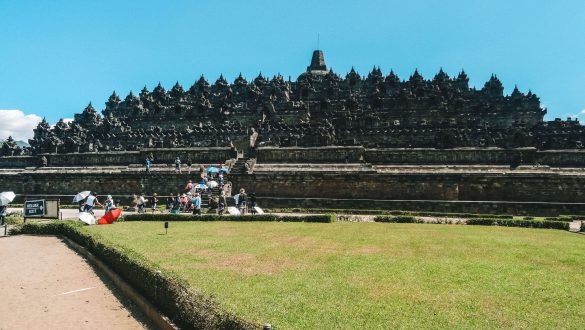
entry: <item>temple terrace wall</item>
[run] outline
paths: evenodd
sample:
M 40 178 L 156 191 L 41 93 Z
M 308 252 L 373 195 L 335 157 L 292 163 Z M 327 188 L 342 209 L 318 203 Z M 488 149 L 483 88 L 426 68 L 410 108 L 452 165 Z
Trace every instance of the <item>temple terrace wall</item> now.
M 175 157 L 179 156 L 184 164 L 190 156 L 194 163 L 222 163 L 231 157 L 229 155 L 230 148 L 214 147 L 207 148 L 186 148 L 164 149 L 155 148 L 138 151 L 131 151 L 88 153 L 54 154 L 45 154 L 37 156 L 26 156 L 0 157 L 0 168 L 17 168 L 34 167 L 39 166 L 41 157 L 46 156 L 48 166 L 56 167 L 95 166 L 127 166 L 133 164 L 144 164 L 147 157 L 153 156 L 154 159 L 153 164 L 170 164 L 174 163 Z
M 542 215 L 571 214 L 585 214 L 585 175 L 574 173 L 515 173 L 511 171 L 499 173 L 445 173 L 439 172 L 435 173 L 313 172 L 281 172 L 234 174 L 230 178 L 234 188 L 244 187 L 249 192 L 255 192 L 262 202 L 261 207 L 299 206 L 346 208 L 386 208 L 451 212 L 502 213 Z M 127 167 L 89 168 L 51 168 L 16 170 L 0 170 L 0 191 L 11 190 L 23 195 L 70 195 L 62 201 L 66 202 L 76 193 L 83 190 L 91 190 L 103 195 L 108 194 L 126 196 L 137 193 L 151 194 L 156 192 L 160 195 L 180 192 L 188 180 L 193 178 L 194 174 L 176 174 L 170 171 L 145 174 L 143 169 Z
M 258 163 L 324 163 L 365 162 L 373 164 L 402 164 L 425 165 L 474 164 L 499 165 L 516 165 L 525 164 L 532 165 L 536 164 L 560 167 L 585 167 L 585 150 L 554 150 L 540 151 L 534 148 L 503 149 L 497 148 L 468 148 L 446 149 L 417 149 L 391 148 L 369 149 L 358 146 L 354 147 L 326 147 L 304 148 L 290 147 L 286 148 L 274 147 L 260 147 L 257 151 Z
M 300 148 L 294 147 L 282 148 L 278 147 L 259 147 L 256 152 L 258 163 L 348 163 L 364 162 L 373 164 L 422 165 L 453 165 L 457 164 L 514 165 L 533 165 L 537 164 L 558 167 L 585 167 L 585 150 L 554 150 L 540 151 L 534 148 L 505 149 L 495 148 L 426 149 L 368 149 L 359 146 L 349 147 L 335 147 Z M 230 158 L 230 148 L 215 147 L 211 148 L 145 149 L 140 151 L 58 154 L 45 154 L 49 166 L 126 166 L 132 164 L 143 164 L 146 158 L 152 154 L 154 158 L 154 164 L 172 164 L 176 156 L 180 156 L 183 163 L 190 157 L 194 163 L 221 163 Z M 0 168 L 22 168 L 39 166 L 41 156 L 24 156 L 0 157 Z

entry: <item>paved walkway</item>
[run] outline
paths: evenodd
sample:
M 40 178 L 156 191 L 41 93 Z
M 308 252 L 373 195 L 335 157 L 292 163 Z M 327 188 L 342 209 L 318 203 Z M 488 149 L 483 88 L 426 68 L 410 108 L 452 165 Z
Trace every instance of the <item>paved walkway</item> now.
M 119 299 L 115 289 L 110 290 L 112 286 L 109 281 L 101 278 L 85 260 L 70 249 L 58 237 L 20 236 L 0 237 L 0 311 L 0 329 L 142 329 L 150 327 L 140 313 L 134 311 L 133 306 Z

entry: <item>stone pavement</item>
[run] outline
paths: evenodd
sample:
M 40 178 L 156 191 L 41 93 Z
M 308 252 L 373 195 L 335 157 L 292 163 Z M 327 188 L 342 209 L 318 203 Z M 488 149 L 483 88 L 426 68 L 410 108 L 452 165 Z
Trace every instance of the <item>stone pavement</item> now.
M 142 329 L 151 327 L 141 314 L 135 311 L 135 307 L 125 301 L 108 280 L 100 276 L 85 260 L 70 249 L 58 237 L 49 237 L 20 235 L 0 238 L 0 293 L 2 304 L 0 308 L 0 329 Z

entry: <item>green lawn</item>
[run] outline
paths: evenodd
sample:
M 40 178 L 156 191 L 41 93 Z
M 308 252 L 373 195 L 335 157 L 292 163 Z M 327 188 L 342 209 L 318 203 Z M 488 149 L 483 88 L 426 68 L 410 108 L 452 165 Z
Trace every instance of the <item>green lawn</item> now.
M 329 224 L 249 222 L 199 222 L 171 223 L 168 235 L 164 235 L 163 223 L 153 222 L 128 222 L 105 226 L 91 226 L 84 229 L 132 249 L 159 264 L 162 270 L 172 270 L 182 276 L 194 287 L 214 296 L 223 307 L 249 319 L 272 323 L 275 328 L 292 329 L 485 328 L 582 328 L 585 324 L 585 236 L 556 230 L 449 225 L 364 223 L 337 223 Z

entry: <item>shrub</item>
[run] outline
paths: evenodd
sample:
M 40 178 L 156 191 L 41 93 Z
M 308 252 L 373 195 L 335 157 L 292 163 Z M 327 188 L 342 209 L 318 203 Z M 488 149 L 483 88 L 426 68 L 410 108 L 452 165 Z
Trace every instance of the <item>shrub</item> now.
M 561 221 L 570 222 L 574 220 L 568 217 L 547 217 L 543 219 L 547 221 Z
M 190 329 L 256 329 L 261 328 L 260 323 L 241 319 L 232 313 L 222 309 L 212 298 L 200 292 L 196 292 L 189 288 L 188 284 L 168 270 L 160 274 L 158 265 L 151 263 L 140 255 L 128 249 L 110 243 L 96 235 L 90 235 L 82 232 L 79 227 L 85 226 L 82 222 L 58 221 L 44 223 L 27 223 L 14 228 L 13 233 L 25 234 L 62 235 L 85 247 L 93 254 L 105 263 L 163 311 L 171 320 L 181 328 Z
M 284 222 L 308 222 L 329 223 L 334 222 L 336 217 L 332 214 L 318 215 L 290 216 L 281 216 L 272 214 L 250 215 L 228 215 L 206 214 L 199 215 L 181 214 L 132 214 L 124 216 L 124 221 L 260 221 L 273 222 L 277 221 Z
M 411 216 L 376 216 L 374 219 L 375 222 L 397 223 L 416 223 L 417 221 L 415 217 Z
M 585 222 L 584 220 L 581 224 L 580 232 L 581 230 L 581 232 L 585 232 Z
M 524 218 L 523 216 L 523 220 L 534 220 L 534 217 L 529 216 L 525 216 Z
M 539 228 L 554 229 L 569 230 L 569 223 L 562 221 L 549 221 L 545 220 L 541 221 L 533 220 L 524 220 L 502 219 L 468 219 L 466 223 L 469 225 L 492 225 L 512 227 Z
M 575 221 L 585 221 L 585 215 L 562 215 L 563 218 L 567 218 L 572 220 Z
M 495 215 L 481 214 L 459 213 L 439 212 L 417 211 L 391 210 L 378 210 L 356 209 L 335 209 L 313 208 L 271 208 L 264 211 L 273 213 L 287 213 L 291 212 L 298 213 L 324 213 L 347 214 L 374 215 L 392 215 L 397 216 L 401 215 L 412 216 L 445 217 L 456 218 L 490 218 L 513 219 L 513 215 Z

